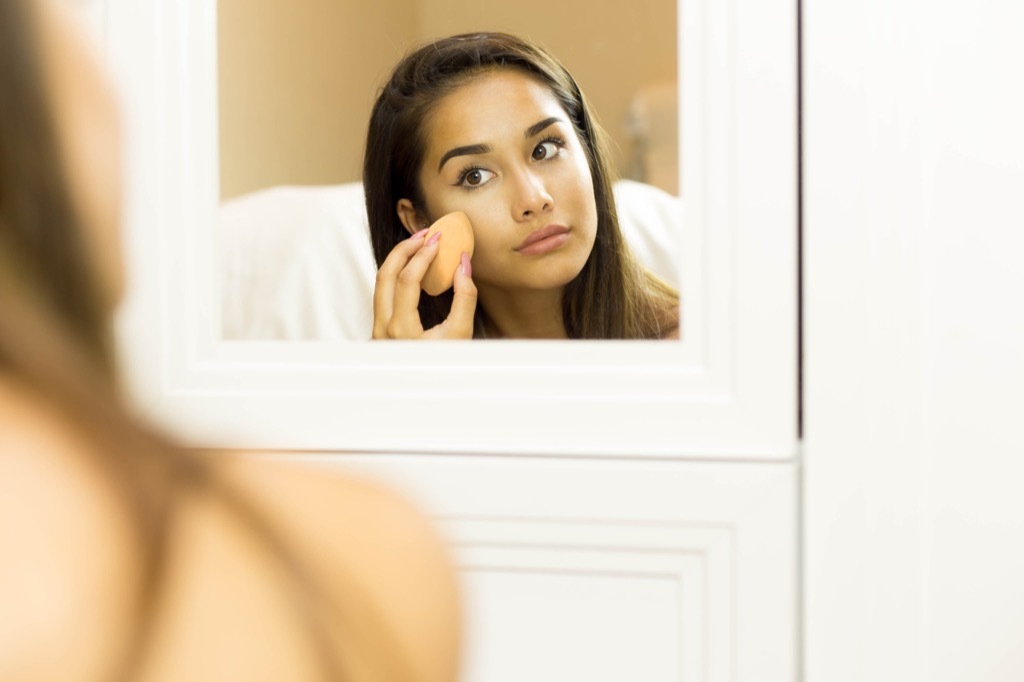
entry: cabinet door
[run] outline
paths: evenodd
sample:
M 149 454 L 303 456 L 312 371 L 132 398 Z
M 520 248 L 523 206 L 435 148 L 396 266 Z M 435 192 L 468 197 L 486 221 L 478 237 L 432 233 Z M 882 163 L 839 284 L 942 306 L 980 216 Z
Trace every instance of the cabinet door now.
M 613 682 L 623 680 L 705 682 L 791 682 L 796 679 L 797 570 L 796 471 L 795 464 L 569 461 L 485 457 L 290 455 L 295 458 L 373 475 L 403 490 L 431 512 L 449 542 L 462 578 L 466 632 L 464 670 L 466 682 L 591 680 Z

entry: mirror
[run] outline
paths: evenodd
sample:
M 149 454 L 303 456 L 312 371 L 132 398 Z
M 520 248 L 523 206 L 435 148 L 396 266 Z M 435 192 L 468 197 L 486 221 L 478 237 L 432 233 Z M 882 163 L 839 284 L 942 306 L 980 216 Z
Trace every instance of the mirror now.
M 687 331 L 682 342 L 441 344 L 357 343 L 311 340 L 229 342 L 221 333 L 218 258 L 219 175 L 217 2 L 182 0 L 171 3 L 110 3 L 104 17 L 108 49 L 124 88 L 130 186 L 125 234 L 132 288 L 121 312 L 119 327 L 126 379 L 138 403 L 151 415 L 202 447 L 252 447 L 285 451 L 473 453 L 567 457 L 574 456 L 776 460 L 790 457 L 794 449 L 798 248 L 797 46 L 795 4 L 781 0 L 686 0 L 677 11 L 679 82 L 682 102 L 679 119 L 684 218 L 677 261 Z M 433 402 L 464 418 L 460 430 L 438 429 Z M 530 429 L 508 429 L 509 424 L 530 422 Z M 395 414 L 403 414 L 403 428 L 395 428 Z
M 219 94 L 221 333 L 225 340 L 362 340 L 370 337 L 375 266 L 370 250 L 360 178 L 367 123 L 375 95 L 405 51 L 431 39 L 469 31 L 498 30 L 525 37 L 545 47 L 573 74 L 613 143 L 612 160 L 619 178 L 615 190 L 622 230 L 637 257 L 653 272 L 681 289 L 677 251 L 682 223 L 679 150 L 678 11 L 675 0 L 647 0 L 603 5 L 599 12 L 586 2 L 553 3 L 533 0 L 515 3 L 484 3 L 466 0 L 386 0 L 370 4 L 349 0 L 220 0 L 218 7 L 218 90 Z

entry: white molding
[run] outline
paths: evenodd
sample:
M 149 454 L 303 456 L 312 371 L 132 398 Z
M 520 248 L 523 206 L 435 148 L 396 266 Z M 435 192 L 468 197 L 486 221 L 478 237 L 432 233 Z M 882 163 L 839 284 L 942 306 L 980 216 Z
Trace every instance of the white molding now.
M 516 458 L 390 455 L 358 456 L 282 454 L 278 456 L 376 478 L 401 491 L 434 517 L 460 569 L 472 574 L 525 571 L 534 576 L 602 576 L 628 593 L 632 580 L 672 580 L 678 585 L 672 602 L 650 617 L 660 623 L 675 621 L 678 637 L 674 644 L 678 667 L 666 663 L 668 641 L 659 641 L 659 666 L 637 664 L 637 679 L 671 679 L 686 682 L 792 682 L 797 676 L 797 465 L 789 463 L 722 464 L 718 463 L 579 461 Z M 529 622 L 520 622 L 487 597 L 508 600 L 510 594 L 469 591 L 470 613 L 484 613 L 510 640 L 504 643 L 485 641 L 489 632 L 468 633 L 468 670 L 495 673 L 478 679 L 506 679 L 496 673 L 501 664 L 529 641 Z M 543 669 L 564 669 L 565 660 L 537 661 Z M 632 623 L 640 637 L 649 632 L 654 623 Z M 600 660 L 602 653 L 592 649 L 590 656 Z M 678 677 L 664 676 L 674 669 Z M 565 679 L 539 676 L 532 679 Z
M 632 634 L 632 638 L 659 638 L 663 647 L 660 659 L 633 661 L 632 674 L 643 680 L 670 679 L 685 682 L 725 682 L 731 678 L 730 652 L 735 651 L 733 602 L 736 596 L 733 578 L 734 536 L 730 527 L 647 526 L 606 522 L 524 522 L 491 520 L 487 521 L 450 521 L 444 524 L 453 547 L 458 569 L 463 573 L 526 573 L 536 576 L 550 575 L 601 576 L 629 587 L 634 581 L 663 581 L 671 584 L 675 598 L 662 606 L 667 620 L 677 624 L 672 632 L 654 632 L 644 623 L 611 623 L 607 626 Z M 498 656 L 475 664 L 493 670 L 502 670 L 503 661 Z M 591 649 L 591 668 L 601 668 L 605 653 Z M 467 628 L 471 649 L 474 631 L 472 620 Z M 495 679 L 492 674 L 479 673 L 476 679 Z M 482 596 L 478 609 L 486 608 L 486 594 Z M 618 637 L 620 646 L 627 646 L 627 636 Z M 622 655 L 614 651 L 608 652 L 618 661 Z M 545 667 L 563 662 L 545 660 Z M 712 650 L 718 655 L 718 660 L 709 660 Z
M 685 339 L 680 342 L 565 342 L 277 344 L 217 341 L 213 239 L 217 200 L 216 7 L 208 0 L 145 3 L 109 0 L 109 39 L 126 97 L 132 147 L 129 225 L 131 291 L 122 326 L 128 380 L 145 410 L 197 445 L 358 451 L 495 452 L 512 454 L 786 459 L 794 456 L 796 421 L 796 224 L 795 8 L 790 2 L 745 0 L 684 2 L 679 13 L 683 110 L 681 144 L 687 201 L 681 260 Z M 459 424 L 446 426 L 454 412 Z

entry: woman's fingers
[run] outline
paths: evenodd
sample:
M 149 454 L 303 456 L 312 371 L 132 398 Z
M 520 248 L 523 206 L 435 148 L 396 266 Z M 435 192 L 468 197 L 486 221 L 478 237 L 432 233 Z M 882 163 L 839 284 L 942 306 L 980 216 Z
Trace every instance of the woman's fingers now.
M 472 279 L 472 269 L 468 254 L 464 252 L 461 256 L 461 262 L 455 273 L 454 280 L 454 290 L 452 307 L 446 320 L 438 326 L 441 338 L 453 338 L 472 339 L 474 330 L 474 320 L 478 294 L 476 286 Z
M 413 256 L 399 274 L 395 285 L 393 319 L 404 325 L 405 317 L 414 317 L 418 326 L 419 318 L 418 307 L 421 295 L 422 280 L 428 268 L 438 253 L 441 236 L 440 232 L 435 232 Z
M 426 235 L 426 230 L 422 230 L 409 238 L 399 243 L 389 254 L 378 271 L 376 278 L 373 303 L 374 313 L 373 338 L 378 339 L 389 338 L 388 329 L 394 314 L 395 295 L 398 279 L 404 269 L 424 245 L 423 239 Z
M 374 316 L 373 339 L 453 338 L 472 339 L 477 298 L 477 289 L 472 279 L 472 270 L 468 254 L 463 253 L 454 277 L 453 304 L 449 315 L 445 321 L 424 334 L 418 308 L 423 277 L 439 250 L 440 233 L 435 233 L 424 243 L 422 232 L 398 244 L 387 257 L 378 272 L 374 295 Z

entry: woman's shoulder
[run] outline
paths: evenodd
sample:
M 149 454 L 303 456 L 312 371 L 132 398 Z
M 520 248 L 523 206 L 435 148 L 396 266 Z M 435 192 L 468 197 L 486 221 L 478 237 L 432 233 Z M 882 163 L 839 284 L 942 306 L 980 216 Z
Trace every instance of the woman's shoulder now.
M 138 545 L 126 514 L 87 441 L 38 396 L 0 375 L 0 554 L 0 603 L 4 603 L 4 619 L 18 627 L 0 629 L 0 679 L 101 679 L 125 656 L 124 645 L 138 625 L 135 599 L 141 575 Z M 424 514 L 402 496 L 381 485 L 349 475 L 250 457 L 218 457 L 212 467 L 286 540 L 288 559 L 302 566 L 327 614 L 327 632 L 351 679 L 381 679 L 381 665 L 401 660 L 403 675 L 386 678 L 428 682 L 454 680 L 457 665 L 458 609 L 454 572 L 443 544 Z M 243 668 L 265 680 L 269 671 L 317 670 L 316 653 L 308 647 L 314 633 L 301 616 L 304 598 L 274 556 L 274 549 L 254 537 L 251 526 L 211 493 L 188 497 L 178 508 L 165 573 L 144 679 L 217 679 Z
M 0 601 L 8 627 L 0 628 L 0 679 L 96 679 L 112 666 L 120 654 L 119 635 L 129 629 L 133 603 L 133 587 L 139 576 L 132 545 L 131 530 L 101 474 L 90 464 L 88 444 L 35 392 L 0 374 L 0 556 Z
M 283 456 L 272 457 L 234 453 L 218 462 L 228 479 L 264 506 L 301 547 L 306 545 L 323 558 L 350 564 L 357 561 L 363 565 L 350 567 L 377 576 L 382 568 L 397 574 L 406 570 L 419 574 L 421 568 L 436 571 L 436 579 L 447 579 L 451 568 L 446 548 L 434 526 L 421 508 L 389 485 L 343 468 L 327 466 L 306 461 L 289 461 Z M 404 562 L 414 558 L 420 565 L 414 571 Z
M 301 558 L 306 559 L 333 602 L 350 614 L 358 609 L 376 617 L 382 637 L 369 633 L 372 644 L 364 648 L 403 661 L 403 679 L 441 682 L 456 679 L 458 662 L 459 609 L 455 570 L 442 539 L 427 515 L 406 497 L 385 484 L 345 471 L 311 464 L 232 454 L 223 462 L 226 475 L 241 491 L 258 501 L 291 542 Z M 346 661 L 358 667 L 365 663 L 367 678 L 379 660 Z
M 681 338 L 681 327 L 680 310 L 678 304 L 678 299 L 675 302 L 664 306 L 656 314 L 656 325 L 655 332 L 650 338 L 660 340 L 677 340 Z
M 441 543 L 422 514 L 400 496 L 382 486 L 348 475 L 250 455 L 210 455 L 208 460 L 218 485 L 191 496 L 178 514 L 160 623 L 146 667 L 147 679 L 321 679 L 324 662 L 340 666 L 339 675 L 352 680 L 394 679 L 412 682 L 449 682 L 456 678 L 457 611 L 453 572 Z M 237 504 L 238 500 L 258 514 L 254 517 Z

